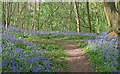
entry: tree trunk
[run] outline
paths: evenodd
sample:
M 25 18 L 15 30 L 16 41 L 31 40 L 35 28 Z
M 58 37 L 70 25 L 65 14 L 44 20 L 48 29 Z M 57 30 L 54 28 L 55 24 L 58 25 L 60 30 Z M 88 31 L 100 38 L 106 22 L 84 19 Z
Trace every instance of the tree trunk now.
M 12 7 L 12 3 L 14 2 L 10 2 L 9 6 L 10 4 L 10 11 L 9 12 L 11 13 L 13 8 Z
M 15 26 L 17 24 L 18 25 L 19 24 L 18 20 L 19 12 L 19 2 L 17 2 L 17 16 L 15 20 Z M 17 27 L 18 27 L 18 26 L 17 25 Z
M 69 5 L 70 5 L 69 14 L 69 31 L 71 31 L 72 23 L 72 2 L 70 2 Z
M 11 19 L 10 14 L 10 2 L 8 2 L 8 9 L 7 7 L 8 11 L 8 25 L 10 25 L 10 17 Z
M 120 37 L 120 0 L 119 2 L 118 10 L 119 16 L 119 21 L 118 30 L 119 32 L 118 33 L 119 39 Z M 119 42 L 119 48 L 120 46 L 120 40 Z
M 6 13 L 6 31 L 8 29 L 9 21 L 9 2 L 7 2 L 6 6 L 7 4 Z
M 92 31 L 91 26 L 90 16 L 89 11 L 89 2 L 87 2 L 87 9 L 88 19 L 89 29 L 90 33 Z
M 5 2 L 2 2 L 2 25 L 6 26 L 4 25 L 6 24 L 5 17 Z
M 107 19 L 109 26 L 110 27 L 112 27 L 112 29 L 115 33 L 119 34 L 120 32 L 120 17 L 119 13 L 116 8 L 115 6 L 115 2 L 103 2 L 104 9 Z
M 28 18 L 27 26 L 27 30 L 29 30 L 29 26 L 30 22 L 29 23 L 30 18 Z M 31 3 L 29 3 L 29 4 L 28 7 L 29 5 L 29 10 L 31 10 Z M 32 15 L 30 14 L 32 13 L 28 12 L 29 15 Z
M 25 18 L 26 12 L 24 11 L 22 12 L 23 16 L 22 18 L 25 20 L 22 20 L 22 29 L 25 29 L 25 25 L 26 17 Z M 26 11 L 27 2 L 25 2 L 24 10 L 25 9 Z
M 53 19 L 49 19 L 49 27 L 52 32 L 53 28 L 53 23 L 52 25 Z M 53 12 L 53 8 L 52 10 L 53 5 L 51 4 L 49 4 L 49 5 L 51 12 Z M 50 13 L 50 16 L 52 16 L 52 13 Z
M 110 28 L 113 26 L 111 26 L 109 17 L 106 10 L 106 7 L 104 5 L 104 11 L 106 15 L 107 21 L 108 21 L 109 29 L 110 31 Z
M 33 30 L 35 26 L 34 24 L 35 20 L 34 18 L 35 16 L 36 5 L 36 1 L 35 3 L 34 9 L 33 18 L 32 29 Z
M 39 22 L 40 10 L 40 3 L 39 1 L 39 5 L 38 14 L 38 19 L 37 30 L 39 30 Z
M 97 21 L 96 23 L 97 27 L 97 33 L 101 32 L 100 31 L 100 28 L 98 27 L 99 23 L 99 18 L 98 14 L 97 5 L 96 6 L 96 12 L 95 10 Z
M 120 16 L 120 1 L 118 2 L 117 3 L 117 10 Z
M 29 18 L 27 18 L 26 21 L 27 21 L 26 28 L 28 31 L 29 29 L 28 30 L 29 24 Z M 29 3 L 27 3 L 27 5 L 26 9 L 30 10 L 29 9 Z M 26 12 L 28 13 L 26 14 L 30 16 L 30 12 Z
M 80 22 L 79 17 L 79 13 L 77 5 L 76 0 L 74 0 L 74 10 L 76 15 L 77 27 L 77 32 L 81 32 L 80 27 Z

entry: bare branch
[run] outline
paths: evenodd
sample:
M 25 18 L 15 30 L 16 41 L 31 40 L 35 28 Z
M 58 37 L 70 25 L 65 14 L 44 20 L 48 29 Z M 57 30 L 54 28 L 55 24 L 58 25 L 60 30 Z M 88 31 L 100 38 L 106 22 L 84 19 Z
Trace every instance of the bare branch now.
M 44 21 L 45 22 L 41 24 L 40 27 L 42 27 L 49 19 L 52 15 L 48 15 L 50 16 Z M 64 5 L 63 4 L 63 3 L 57 7 L 52 13 L 53 15 L 56 11 L 57 10 L 58 10 L 60 6 Z

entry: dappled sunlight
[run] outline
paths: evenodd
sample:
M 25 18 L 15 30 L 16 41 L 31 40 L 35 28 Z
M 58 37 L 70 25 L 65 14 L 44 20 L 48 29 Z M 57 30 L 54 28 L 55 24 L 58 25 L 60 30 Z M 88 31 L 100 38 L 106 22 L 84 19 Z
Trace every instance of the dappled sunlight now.
M 44 35 L 40 33 L 38 33 L 42 38 L 36 38 L 26 39 L 25 40 L 24 35 L 26 35 L 26 37 L 30 35 L 32 36 L 31 33 L 26 34 L 26 32 L 23 32 L 23 31 L 19 33 L 19 31 L 11 29 L 8 28 L 8 31 L 6 35 L 6 30 L 4 30 L 2 35 L 3 37 L 3 42 L 2 46 L 3 50 L 3 56 L 10 56 L 10 58 L 4 57 L 3 60 L 5 60 L 1 63 L 3 63 L 3 68 L 6 72 L 7 70 L 4 69 L 8 67 L 10 69 L 9 71 L 13 71 L 11 69 L 12 69 L 16 68 L 16 64 L 17 65 L 17 66 L 22 64 L 22 66 L 20 68 L 15 70 L 19 72 L 23 69 L 23 66 L 26 66 L 26 70 L 31 71 L 33 67 L 29 64 L 34 63 L 36 66 L 39 62 L 45 67 L 41 67 L 41 69 L 38 69 L 40 65 L 35 69 L 32 70 L 34 71 L 44 71 L 42 72 L 51 71 L 61 71 L 58 69 L 63 69 L 67 66 L 64 66 L 67 65 L 69 66 L 68 70 L 71 72 L 91 72 L 91 65 L 89 64 L 90 60 L 94 60 L 95 68 L 99 68 L 96 66 L 99 66 L 99 61 L 101 65 L 100 66 L 104 64 L 107 65 L 109 65 L 114 64 L 116 67 L 117 63 L 116 60 L 118 56 L 118 54 L 116 53 L 118 50 L 116 45 L 119 44 L 116 42 L 117 40 L 118 39 L 104 38 L 105 36 L 100 35 L 100 37 L 98 36 L 95 37 L 96 39 L 74 39 L 69 40 L 69 36 L 70 38 L 74 37 L 74 35 L 66 35 L 66 37 L 68 36 L 68 39 L 60 38 L 59 37 L 61 37 L 61 34 L 51 34 Z M 15 66 L 13 63 L 11 68 L 11 64 L 8 65 L 10 65 L 9 67 L 5 64 L 8 63 L 12 63 L 7 60 L 14 61 L 15 61 Z M 81 35 L 75 35 L 76 38 L 77 37 L 81 37 Z M 65 57 L 67 57 L 66 60 L 67 60 L 67 64 L 66 64 L 65 59 Z M 23 64 L 20 62 L 25 62 L 23 61 L 28 62 Z M 86 56 L 86 50 L 89 55 Z M 109 61 L 108 63 L 105 58 L 107 58 L 110 62 Z M 55 35 L 59 35 L 58 36 L 58 38 L 53 38 L 57 36 Z M 80 42 L 80 43 L 77 47 L 77 43 Z M 35 37 L 38 34 L 34 34 Z M 111 59 L 114 59 L 113 61 L 109 60 Z M 21 63 L 17 64 L 16 63 L 18 62 L 17 61 Z M 116 71 L 116 69 L 114 66 L 114 70 Z M 47 38 L 47 37 L 51 37 L 52 38 Z M 89 59 L 88 60 L 87 56 L 89 57 Z M 40 61 L 38 60 L 42 60 L 42 62 Z M 105 60 L 106 62 L 102 62 Z M 83 36 L 82 36 L 83 38 L 85 37 Z M 90 36 L 89 36 L 90 38 L 92 37 Z M 106 51 L 110 50 L 109 51 L 109 52 Z M 17 59 L 17 60 L 15 59 L 16 57 Z M 113 46 L 112 48 L 110 47 Z M 12 54 L 10 53 L 13 52 Z M 65 53 L 64 55 L 62 54 Z M 63 49 L 64 47 L 64 51 Z M 112 54 L 112 58 L 111 57 Z M 101 59 L 102 57 L 102 61 Z M 59 64 L 59 68 L 58 66 Z M 49 70 L 48 68 L 49 66 Z M 41 36 L 42 35 L 44 36 Z M 110 45 L 107 45 L 108 44 Z M 83 47 L 80 47 L 81 46 Z M 105 55 L 106 54 L 108 55 Z M 35 60 L 37 61 L 34 61 Z
M 120 14 L 120 7 L 120 1 L 118 0 L 112 0 L 116 2 L 107 2 L 104 0 L 106 2 L 97 2 L 97 0 L 95 0 L 92 2 L 89 0 L 84 1 L 86 2 L 81 2 L 85 0 L 72 0 L 72 2 L 66 0 L 67 2 L 55 0 L 49 0 L 49 2 L 46 2 L 46 0 L 39 2 L 41 0 L 30 0 L 28 3 L 28 0 L 24 2 L 18 2 L 18 0 L 11 0 L 12 2 L 9 0 L 3 0 L 0 5 L 2 6 L 0 14 L 1 16 L 1 26 L 0 24 L 1 30 L 1 40 L 2 56 L 2 71 L 5 72 L 118 72 L 119 71 L 120 64 L 118 64 L 120 60 L 119 54 L 120 42 Z M 59 2 L 54 2 L 54 1 L 58 1 Z
M 68 56 L 67 60 L 72 62 L 76 62 L 76 60 L 81 60 L 85 58 L 85 56 L 81 55 L 83 56 Z
M 67 59 L 68 63 L 67 63 L 69 67 L 69 69 L 68 67 L 69 72 L 91 72 L 91 68 L 87 57 L 85 51 L 84 53 L 83 48 L 81 48 L 77 47 L 74 43 L 69 42 L 65 43 L 67 42 L 59 42 L 61 43 L 57 43 L 59 44 L 65 48 L 66 56 L 67 54 Z
M 67 58 L 69 67 L 70 67 L 69 70 L 71 72 L 91 72 L 91 68 L 90 70 L 91 67 L 88 60 L 85 56 L 78 56 L 76 57 L 69 57 Z M 72 63 L 77 63 L 75 65 Z
M 85 52 L 81 49 L 83 48 L 76 48 L 78 49 L 66 50 L 67 57 L 68 56 L 72 56 L 70 57 L 75 56 L 84 56 Z

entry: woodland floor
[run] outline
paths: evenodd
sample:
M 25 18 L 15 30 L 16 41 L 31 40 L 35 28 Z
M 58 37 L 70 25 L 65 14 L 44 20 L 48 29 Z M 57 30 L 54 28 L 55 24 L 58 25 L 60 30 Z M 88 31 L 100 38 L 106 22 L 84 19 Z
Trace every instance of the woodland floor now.
M 78 39 L 68 40 L 67 41 L 59 38 L 55 38 L 53 39 L 30 39 L 33 41 L 39 41 L 52 42 L 50 43 L 55 42 L 57 43 L 55 44 L 58 44 L 65 48 L 65 52 L 67 56 L 67 64 L 69 68 L 68 67 L 68 72 L 92 72 L 91 67 L 89 63 L 89 59 L 87 58 L 86 53 L 82 50 L 84 49 L 77 46 L 75 45 L 82 39 Z M 62 69 L 61 67 L 61 71 L 64 72 Z

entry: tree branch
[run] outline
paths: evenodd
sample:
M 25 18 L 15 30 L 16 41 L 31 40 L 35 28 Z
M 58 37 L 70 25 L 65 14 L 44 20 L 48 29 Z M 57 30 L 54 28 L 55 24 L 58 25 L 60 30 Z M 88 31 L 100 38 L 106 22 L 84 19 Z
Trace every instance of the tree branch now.
M 10 18 L 12 16 L 17 6 L 16 7 L 17 4 L 17 2 L 11 14 L 10 13 Z
M 48 15 L 50 16 L 43 22 L 45 23 L 42 23 L 39 27 L 39 28 L 43 26 L 49 19 L 52 15 Z M 53 15 L 56 11 L 56 9 L 57 11 L 62 4 L 63 6 L 63 3 L 57 7 L 52 13 Z

